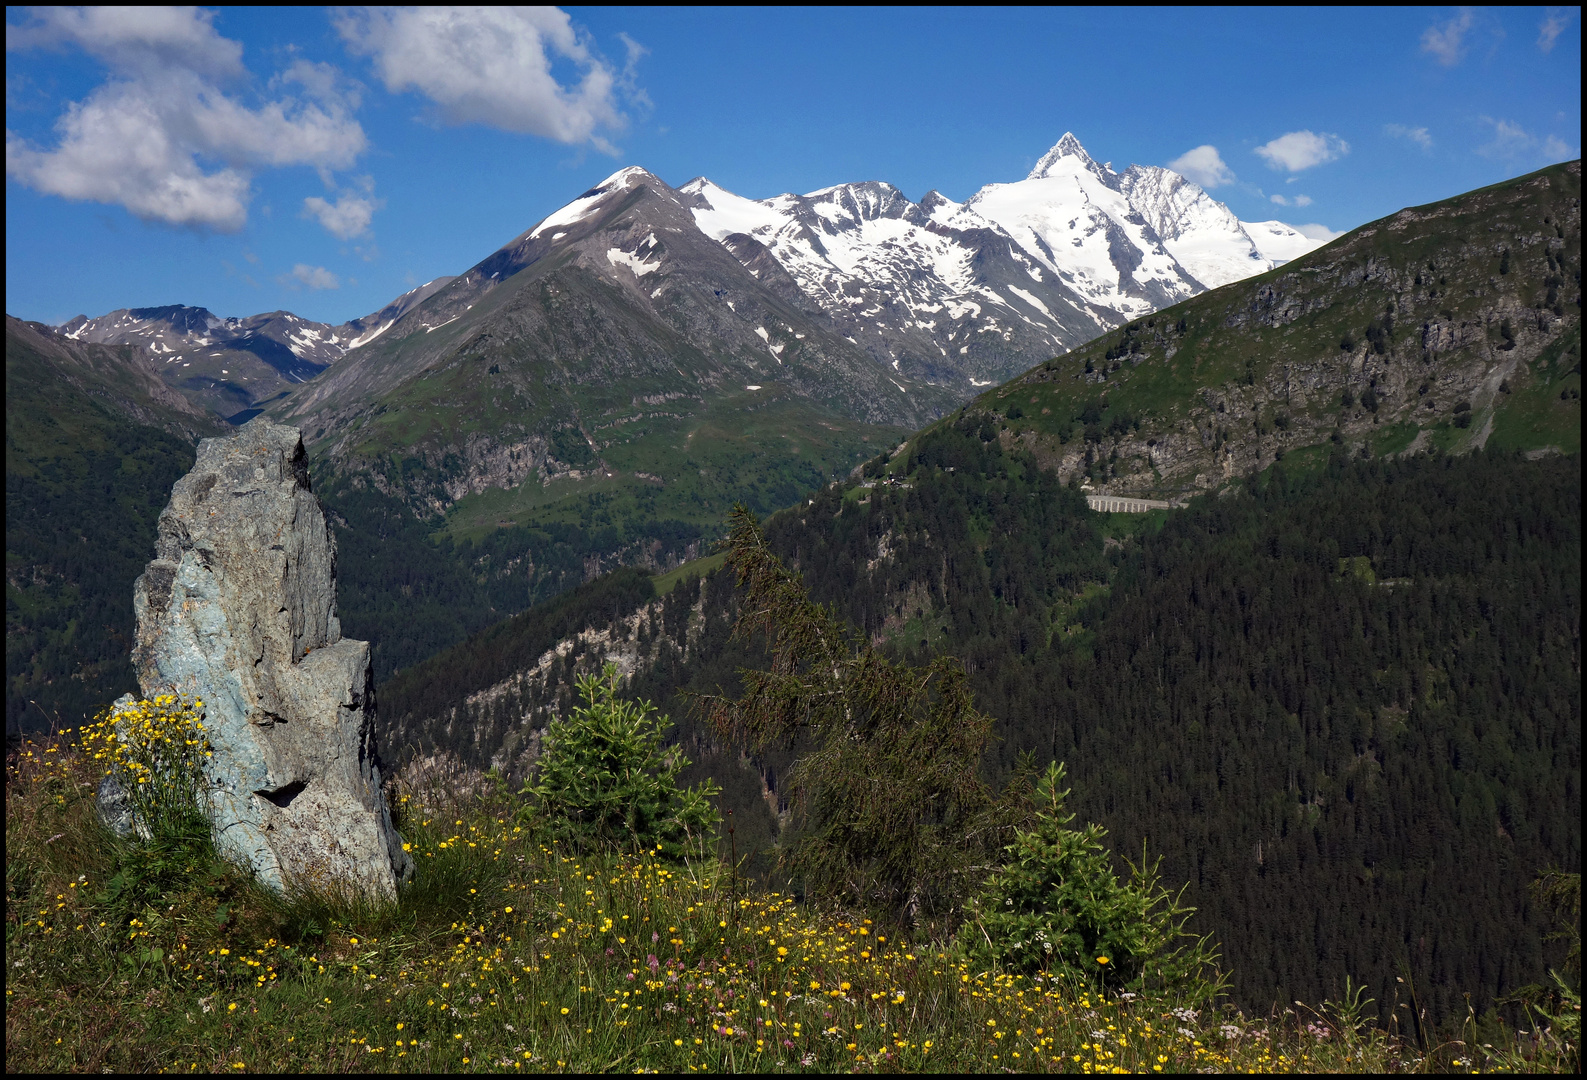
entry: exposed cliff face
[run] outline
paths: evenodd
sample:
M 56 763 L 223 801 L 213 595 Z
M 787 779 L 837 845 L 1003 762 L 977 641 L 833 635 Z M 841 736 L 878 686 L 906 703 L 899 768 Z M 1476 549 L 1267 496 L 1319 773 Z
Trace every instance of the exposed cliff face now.
M 1230 285 L 1135 322 L 985 395 L 972 408 L 1000 415 L 1004 444 L 1025 446 L 1065 477 L 1084 477 L 1100 492 L 1135 495 L 1202 489 L 1267 466 L 1294 450 L 1331 442 L 1382 454 L 1432 448 L 1455 451 L 1479 449 L 1497 434 L 1503 444 L 1541 449 L 1579 447 L 1579 403 L 1559 398 L 1561 381 L 1580 375 L 1580 163 L 1576 162 L 1431 206 L 1403 210 L 1266 275 Z
M 276 887 L 342 880 L 375 895 L 394 898 L 397 883 L 412 870 L 385 803 L 375 756 L 373 683 L 368 643 L 343 638 L 335 611 L 334 546 L 318 501 L 310 489 L 300 432 L 257 419 L 230 437 L 204 440 L 193 470 L 177 482 L 159 522 L 156 556 L 133 588 L 138 632 L 132 656 L 145 697 L 171 691 L 204 701 L 205 727 L 215 751 L 206 775 L 208 808 L 221 852 Z
M 676 693 L 686 687 L 715 692 L 742 659 L 730 636 L 737 610 L 731 571 L 718 569 L 702 578 L 688 574 L 667 595 L 648 601 L 612 591 L 585 615 L 559 618 L 567 633 L 539 638 L 550 645 L 483 686 L 477 672 L 463 673 L 476 650 L 501 650 L 499 636 L 534 633 L 508 622 L 421 665 L 387 699 L 396 703 L 382 714 L 382 740 L 406 768 L 416 763 L 452 761 L 475 770 L 495 769 L 516 783 L 529 775 L 540 752 L 542 737 L 552 717 L 565 716 L 578 701 L 576 681 L 614 662 L 623 674 L 629 692 L 656 702 L 677 726 L 673 736 L 694 764 L 691 775 L 723 783 L 726 807 L 737 809 L 741 852 L 769 845 L 787 821 L 788 806 L 778 791 L 778 777 L 791 760 L 786 752 L 776 751 L 753 757 L 719 742 L 693 719 L 688 697 Z M 426 683 L 457 688 L 439 693 L 423 693 Z
M 615 663 L 625 678 L 665 660 L 682 663 L 690 657 L 703 629 L 705 596 L 703 592 L 678 620 L 677 613 L 668 613 L 662 598 L 565 638 L 543 653 L 533 664 L 488 687 L 474 692 L 437 714 L 394 717 L 388 727 L 388 739 L 409 753 L 449 751 L 514 778 L 526 776 L 539 753 L 540 740 L 551 719 L 564 714 L 577 701 L 573 689 L 579 676 L 596 674 L 605 663 Z

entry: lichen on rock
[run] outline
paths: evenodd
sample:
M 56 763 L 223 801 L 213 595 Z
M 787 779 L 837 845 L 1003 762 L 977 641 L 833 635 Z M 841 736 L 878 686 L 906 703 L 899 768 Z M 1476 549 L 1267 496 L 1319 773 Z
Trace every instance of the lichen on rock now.
M 300 431 L 260 417 L 226 437 L 202 440 L 194 469 L 178 481 L 159 522 L 155 557 L 133 588 L 138 631 L 133 657 L 144 695 L 173 692 L 201 700 L 213 754 L 206 774 L 207 804 L 220 853 L 272 887 L 352 887 L 369 895 L 390 898 L 413 870 L 383 795 L 374 739 L 375 702 L 369 644 L 342 637 L 336 610 L 334 542 L 318 499 L 311 491 Z

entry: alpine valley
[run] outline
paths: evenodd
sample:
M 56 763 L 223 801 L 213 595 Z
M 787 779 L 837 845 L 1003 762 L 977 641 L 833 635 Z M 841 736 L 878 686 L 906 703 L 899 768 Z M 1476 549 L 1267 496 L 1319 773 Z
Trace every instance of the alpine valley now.
M 1580 162 L 1573 162 L 1371 223 L 1297 260 L 1142 316 L 996 387 L 765 522 L 767 541 L 811 589 L 892 658 L 919 664 L 943 653 L 961 658 L 1000 739 L 980 766 L 1001 782 L 1027 751 L 1074 768 L 1076 812 L 1108 827 L 1118 856 L 1158 855 L 1230 962 L 1235 1001 L 1257 1011 L 1341 993 L 1348 971 L 1389 1024 L 1397 987 L 1417 986 L 1424 1019 L 1436 1029 L 1488 1008 L 1558 962 L 1526 883 L 1549 867 L 1580 867 Z M 574 679 L 612 661 L 630 675 L 630 692 L 666 708 L 699 776 L 718 781 L 757 868 L 797 824 L 783 787 L 795 747 L 746 755 L 699 723 L 694 694 L 737 693 L 740 669 L 766 666 L 762 642 L 735 636 L 736 583 L 717 555 L 653 578 L 631 568 L 590 581 L 404 671 L 381 688 L 387 746 L 522 776 L 535 759 L 546 724 L 574 701 Z M 1127 498 L 1147 513 L 1096 513 Z
M 1022 181 L 988 185 L 962 203 L 870 182 L 752 200 L 698 177 L 675 188 L 641 168 L 624 168 L 455 277 L 439 277 L 375 313 L 331 327 L 281 312 L 230 320 L 193 307 L 134 308 L 53 328 L 7 320 L 7 727 L 76 723 L 130 685 L 131 592 L 172 482 L 194 462 L 193 440 L 260 414 L 301 428 L 336 539 L 343 631 L 373 642 L 384 753 L 398 762 L 442 757 L 521 779 L 534 762 L 548 718 L 567 710 L 576 677 L 612 660 L 629 676 L 626 692 L 661 703 L 695 763 L 681 780 L 716 779 L 755 873 L 797 825 L 782 783 L 797 747 L 749 755 L 700 723 L 690 694 L 737 690 L 739 669 L 764 662 L 763 642 L 733 636 L 737 584 L 710 548 L 735 502 L 764 517 L 767 542 L 822 601 L 895 662 L 959 656 L 1000 741 L 973 768 L 1000 785 L 1026 752 L 1069 763 L 1074 812 L 1107 827 L 1118 858 L 1149 852 L 1198 910 L 1194 928 L 1221 943 L 1241 1008 L 1340 998 L 1348 972 L 1389 1016 L 1398 986 L 1415 984 L 1434 1027 L 1489 1008 L 1561 962 L 1525 886 L 1549 866 L 1580 871 L 1580 161 L 1567 163 L 1315 240 L 1280 222 L 1245 223 L 1187 179 L 1163 168 L 1098 164 L 1067 134 Z

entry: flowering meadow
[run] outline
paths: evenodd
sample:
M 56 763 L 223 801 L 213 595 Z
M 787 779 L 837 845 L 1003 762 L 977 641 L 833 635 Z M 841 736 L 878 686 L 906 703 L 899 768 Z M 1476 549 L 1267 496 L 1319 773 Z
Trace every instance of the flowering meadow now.
M 8 1069 L 23 1071 L 550 1071 L 789 1072 L 875 1071 L 1190 1072 L 1429 1071 L 1561 1067 L 1561 1048 L 1542 1036 L 1472 1053 L 1459 1040 L 1427 1047 L 1365 1027 L 1348 1006 L 1292 1007 L 1255 1020 L 1225 1006 L 1201 1007 L 1110 992 L 1105 984 L 1070 985 L 974 967 L 947 943 L 920 941 L 859 914 L 813 909 L 746 881 L 718 863 L 665 862 L 656 851 L 584 857 L 550 845 L 517 822 L 515 796 L 486 776 L 393 780 L 392 804 L 419 869 L 395 907 L 372 907 L 351 896 L 276 897 L 214 859 L 202 836 L 171 842 L 117 840 L 95 820 L 92 797 L 105 768 L 93 753 L 57 740 L 22 744 L 7 761 L 6 1041 Z

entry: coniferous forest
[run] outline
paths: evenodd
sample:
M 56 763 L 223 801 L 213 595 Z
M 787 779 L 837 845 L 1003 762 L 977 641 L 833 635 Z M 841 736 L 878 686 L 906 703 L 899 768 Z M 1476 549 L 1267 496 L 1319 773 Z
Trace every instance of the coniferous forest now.
M 1347 976 L 1376 999 L 1382 1018 L 1414 992 L 1434 1025 L 1460 1020 L 1469 999 L 1479 1013 L 1556 964 L 1547 913 L 1529 902 L 1528 885 L 1547 868 L 1580 868 L 1580 458 L 1499 452 L 1370 460 L 1344 454 L 1303 472 L 1278 465 L 1226 494 L 1153 515 L 1096 515 L 1081 495 L 1000 442 L 994 422 L 971 417 L 934 429 L 893 462 L 872 461 L 862 483 L 833 486 L 765 523 L 770 546 L 803 573 L 813 596 L 911 663 L 945 652 L 965 661 L 978 707 L 999 720 L 982 771 L 996 785 L 1008 780 L 1022 752 L 1067 763 L 1078 817 L 1107 826 L 1116 860 L 1162 855 L 1164 880 L 1185 882 L 1196 928 L 1219 941 L 1237 1003 L 1255 1009 L 1341 995 Z M 686 579 L 666 596 L 649 632 L 674 638 L 700 605 L 689 659 L 666 647 L 629 688 L 668 707 L 700 772 L 732 778 L 737 748 L 718 746 L 693 718 L 693 693 L 738 690 L 735 669 L 762 663 L 760 644 L 731 638 L 735 591 L 721 570 L 703 580 Z M 506 676 L 510 663 L 475 671 L 442 655 L 382 706 L 401 713 L 417 691 L 461 697 Z M 771 844 L 777 831 L 755 782 L 725 796 L 738 810 L 741 849 Z M 752 762 L 773 789 L 792 758 L 773 749 Z
M 1230 497 L 1204 499 L 1119 541 L 1103 533 L 1108 523 L 991 437 L 990 426 L 963 422 L 923 441 L 902 470 L 910 489 L 878 484 L 864 506 L 833 492 L 767 525 L 774 544 L 804 569 L 814 591 L 872 634 L 891 636 L 904 654 L 937 648 L 965 658 L 980 707 L 1000 718 L 1002 740 L 983 767 L 1003 777 L 1024 749 L 1069 763 L 1077 814 L 1108 826 L 1118 855 L 1137 854 L 1143 840 L 1222 944 L 1238 1001 L 1256 1007 L 1341 993 L 1347 973 L 1390 1008 L 1397 976 L 1409 976 L 1436 1018 L 1463 1015 L 1467 991 L 1480 1003 L 1544 976 L 1545 913 L 1530 910 L 1525 888 L 1544 868 L 1580 869 L 1580 457 L 1528 459 L 1513 453 L 1368 461 L 1337 456 L 1318 472 L 1289 477 L 1281 464 Z

